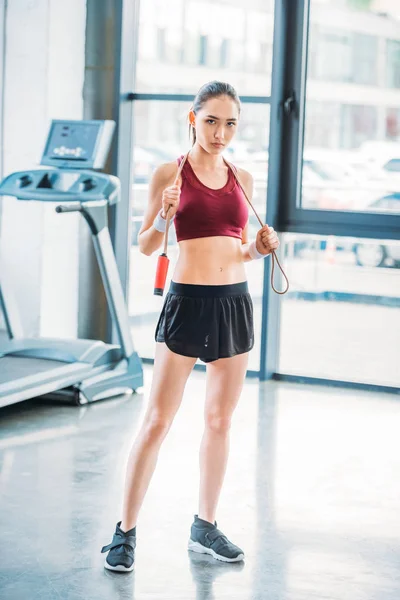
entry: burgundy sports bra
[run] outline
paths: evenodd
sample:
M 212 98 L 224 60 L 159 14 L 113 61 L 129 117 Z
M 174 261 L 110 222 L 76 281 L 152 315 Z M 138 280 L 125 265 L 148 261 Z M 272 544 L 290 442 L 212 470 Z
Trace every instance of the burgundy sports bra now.
M 181 173 L 182 180 L 180 202 L 175 218 L 175 229 L 178 242 L 184 240 L 204 237 L 219 236 L 227 236 L 241 239 L 243 230 L 248 220 L 248 205 L 246 199 L 235 178 L 230 168 L 228 168 L 228 182 L 221 188 L 215 190 L 204 185 L 197 177 L 187 159 Z M 179 165 L 184 157 L 182 156 L 177 161 Z

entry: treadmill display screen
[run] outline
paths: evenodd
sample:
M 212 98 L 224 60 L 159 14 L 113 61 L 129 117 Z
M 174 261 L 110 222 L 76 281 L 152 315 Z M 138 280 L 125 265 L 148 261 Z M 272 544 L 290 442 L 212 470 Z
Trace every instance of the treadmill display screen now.
M 54 160 L 82 163 L 88 163 L 93 161 L 97 141 L 99 132 L 99 124 L 95 123 L 67 123 L 54 123 L 51 129 L 48 139 L 45 154 L 47 158 Z

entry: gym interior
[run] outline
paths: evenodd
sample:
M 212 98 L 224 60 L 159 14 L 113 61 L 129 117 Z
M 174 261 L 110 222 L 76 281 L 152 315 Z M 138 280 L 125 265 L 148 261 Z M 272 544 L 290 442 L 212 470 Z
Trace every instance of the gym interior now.
M 396 600 L 400 593 L 400 435 L 400 10 L 398 0 L 33 0 L 0 0 L 0 529 L 1 533 L 0 596 L 4 600 L 100 600 L 114 598 L 137 600 Z M 229 462 L 218 507 L 218 524 L 246 550 L 245 561 L 229 564 L 187 550 L 188 530 L 197 507 L 199 479 L 198 453 L 203 427 L 206 365 L 198 359 L 187 383 L 182 404 L 166 437 L 140 516 L 134 572 L 121 574 L 105 570 L 102 550 L 120 514 L 127 458 L 145 412 L 151 386 L 155 349 L 154 331 L 164 300 L 153 291 L 159 251 L 148 257 L 139 251 L 138 238 L 154 170 L 190 150 L 187 115 L 198 88 L 212 79 L 231 83 L 239 93 L 242 107 L 238 132 L 225 157 L 252 174 L 254 182 L 253 202 L 262 221 L 274 227 L 281 239 L 277 255 L 290 283 L 287 294 L 274 293 L 285 288 L 285 279 L 269 257 L 245 265 L 254 307 L 255 337 L 243 390 L 231 425 Z M 172 226 L 168 244 L 168 289 L 179 248 Z M 249 237 L 254 240 L 260 224 L 250 215 Z

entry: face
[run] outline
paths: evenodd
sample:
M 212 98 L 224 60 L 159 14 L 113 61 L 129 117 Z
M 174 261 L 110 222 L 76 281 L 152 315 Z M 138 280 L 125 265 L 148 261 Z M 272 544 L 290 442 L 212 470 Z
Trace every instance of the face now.
M 205 150 L 211 154 L 218 154 L 222 153 L 232 140 L 236 132 L 239 118 L 239 111 L 236 102 L 228 96 L 222 96 L 217 98 L 213 98 L 207 101 L 195 116 L 192 112 L 189 117 L 193 120 L 196 131 L 196 141 Z

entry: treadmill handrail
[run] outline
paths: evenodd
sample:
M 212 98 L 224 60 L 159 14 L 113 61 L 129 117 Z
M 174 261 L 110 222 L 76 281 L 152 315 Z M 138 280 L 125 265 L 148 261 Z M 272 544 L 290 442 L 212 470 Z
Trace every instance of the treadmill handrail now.
M 97 201 L 90 201 L 85 203 L 79 202 L 65 204 L 61 204 L 55 207 L 55 211 L 58 213 L 81 212 L 87 207 L 88 208 L 104 207 L 108 204 L 107 200 L 101 200 Z

